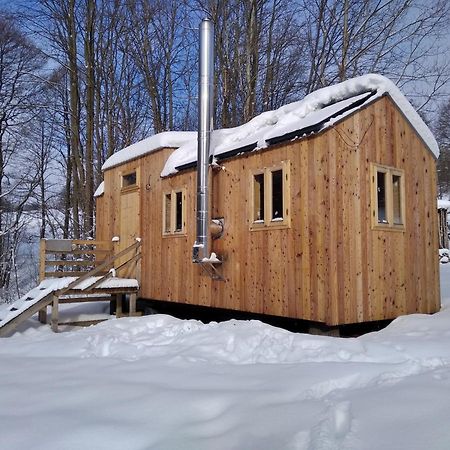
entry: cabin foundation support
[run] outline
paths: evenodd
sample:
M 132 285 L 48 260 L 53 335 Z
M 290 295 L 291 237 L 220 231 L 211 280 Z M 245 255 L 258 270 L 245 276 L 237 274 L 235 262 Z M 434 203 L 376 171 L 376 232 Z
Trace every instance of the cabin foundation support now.
M 47 324 L 47 307 L 46 307 L 42 309 L 38 312 L 38 318 L 39 322 L 43 324 Z
M 135 293 L 131 293 L 129 297 L 129 316 L 136 316 L 136 306 L 137 296 Z
M 122 317 L 123 315 L 123 297 L 121 294 L 117 294 L 116 296 L 115 294 L 116 306 L 116 318 Z
M 51 328 L 53 332 L 57 333 L 58 331 L 59 311 L 59 297 L 54 295 L 52 303 L 51 320 Z
M 309 334 L 314 335 L 318 335 L 336 337 L 340 337 L 341 335 L 339 326 L 321 326 L 321 324 L 314 324 L 309 327 L 308 332 Z

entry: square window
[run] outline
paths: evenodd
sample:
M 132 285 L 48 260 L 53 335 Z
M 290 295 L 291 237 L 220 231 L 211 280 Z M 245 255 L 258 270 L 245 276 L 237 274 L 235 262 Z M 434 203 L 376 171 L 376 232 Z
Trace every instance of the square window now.
M 163 198 L 163 235 L 177 235 L 185 233 L 185 188 L 180 190 L 174 190 L 164 193 Z
M 374 228 L 378 228 L 404 230 L 405 218 L 404 207 L 404 171 L 394 168 L 371 163 L 372 194 L 372 224 Z
M 172 211 L 171 204 L 171 194 L 169 193 L 170 194 L 165 194 L 164 199 L 164 233 L 170 233 L 171 231 L 171 209 Z
M 263 224 L 265 218 L 264 213 L 264 173 L 259 174 L 254 174 L 254 184 L 253 182 L 254 189 L 254 195 L 253 222 L 262 222 Z
M 387 207 L 386 196 L 386 172 L 377 171 L 377 217 L 378 223 L 384 224 L 388 223 L 386 207 Z
M 183 192 L 179 191 L 175 193 L 176 198 L 175 217 L 175 232 L 179 232 L 182 230 L 183 226 Z
M 138 171 L 134 170 L 130 172 L 122 175 L 121 180 L 121 186 L 122 190 L 130 189 L 132 188 L 136 188 L 138 185 L 138 181 L 137 172 Z
M 401 176 L 393 174 L 392 177 L 392 181 L 393 203 L 393 221 L 394 225 L 403 225 L 402 202 Z
M 251 194 L 250 209 L 250 229 L 255 230 L 270 227 L 285 227 L 289 226 L 289 217 L 287 205 L 289 197 L 289 169 L 290 165 L 289 161 L 283 161 L 280 165 L 273 167 L 264 169 L 251 173 L 250 196 Z
M 272 179 L 272 220 L 282 220 L 283 218 L 283 170 L 276 170 L 271 173 Z

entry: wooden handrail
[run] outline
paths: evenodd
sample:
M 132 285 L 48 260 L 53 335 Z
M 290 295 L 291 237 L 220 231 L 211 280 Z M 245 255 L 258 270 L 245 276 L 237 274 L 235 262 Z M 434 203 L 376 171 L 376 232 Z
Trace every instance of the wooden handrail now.
M 96 275 L 107 267 L 111 265 L 115 260 L 123 256 L 129 252 L 140 247 L 141 245 L 141 241 L 136 241 L 136 242 L 111 257 L 99 266 L 88 272 L 84 275 L 78 278 L 72 282 L 65 288 L 58 292 L 58 295 L 62 295 L 66 292 L 72 289 L 87 279 Z
M 89 286 L 85 289 L 82 290 L 86 291 L 89 291 L 96 288 L 97 286 L 107 279 L 113 276 L 113 272 L 109 271 L 108 273 L 104 275 L 98 280 L 93 284 Z M 116 268 L 115 269 L 116 271 L 120 270 L 133 263 L 133 262 L 137 262 L 141 258 L 141 254 L 139 253 L 138 253 L 126 261 L 121 264 Z

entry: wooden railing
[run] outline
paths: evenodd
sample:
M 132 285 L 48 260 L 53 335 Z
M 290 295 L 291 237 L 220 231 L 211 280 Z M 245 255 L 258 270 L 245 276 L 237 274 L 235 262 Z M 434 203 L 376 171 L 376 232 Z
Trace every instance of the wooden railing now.
M 130 265 L 139 261 L 141 257 L 140 249 L 141 247 L 141 241 L 139 240 L 129 246 L 118 253 L 113 255 L 96 267 L 87 272 L 72 282 L 65 288 L 59 291 L 59 295 L 62 295 L 80 284 L 87 279 L 91 277 L 97 276 L 98 278 L 95 282 L 91 284 L 85 289 L 82 291 L 90 291 L 95 288 L 105 280 L 110 277 L 115 276 L 115 272 L 125 268 Z M 116 268 L 113 263 L 118 259 L 130 253 L 134 253 L 134 255 L 129 256 L 125 261 L 120 263 Z M 106 269 L 114 267 L 115 271 L 107 270 Z
M 57 239 L 41 239 L 40 246 L 40 280 L 51 277 L 77 276 L 81 276 L 90 271 L 96 267 L 101 265 L 111 257 L 113 252 L 112 246 L 112 242 L 107 241 L 85 240 Z M 104 269 L 107 273 L 110 267 Z

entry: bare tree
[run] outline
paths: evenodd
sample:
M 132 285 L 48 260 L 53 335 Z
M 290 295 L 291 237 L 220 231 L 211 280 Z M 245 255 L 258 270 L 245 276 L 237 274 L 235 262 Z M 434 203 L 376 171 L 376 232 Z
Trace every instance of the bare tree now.
M 438 189 L 440 198 L 450 196 L 450 101 L 447 101 L 441 106 L 435 128 L 436 135 L 440 148 L 440 155 L 438 161 Z
M 95 125 L 96 137 L 96 180 L 98 185 L 101 179 L 101 166 L 107 157 L 111 156 L 114 152 L 149 134 L 151 128 L 150 109 L 140 73 L 130 52 L 132 36 L 129 30 L 129 19 L 125 2 L 118 0 L 111 2 L 104 2 L 99 5 L 96 23 L 95 55 L 96 81 L 95 85 L 96 113 L 96 121 Z
M 129 48 L 133 57 L 133 61 L 138 70 L 149 101 L 153 129 L 155 133 L 163 131 L 183 128 L 185 116 L 186 95 L 185 90 L 186 70 L 192 70 L 192 65 L 187 57 L 192 40 L 189 28 L 185 26 L 187 11 L 183 3 L 176 0 L 157 0 L 150 2 L 143 0 L 128 0 L 128 6 L 129 26 L 128 30 L 130 38 L 128 42 Z
M 301 37 L 301 17 L 298 13 L 296 3 L 284 0 L 232 0 L 225 2 L 210 0 L 198 0 L 197 7 L 211 17 L 216 25 L 216 86 L 217 122 L 223 127 L 235 126 L 250 119 L 260 112 L 278 107 L 291 100 L 298 98 L 302 94 L 299 82 L 305 66 L 301 57 L 303 45 Z
M 36 185 L 36 175 L 31 171 L 28 157 L 27 144 L 21 133 L 22 129 L 35 117 L 35 99 L 40 86 L 36 81 L 35 74 L 44 62 L 43 56 L 36 46 L 31 43 L 23 34 L 17 26 L 13 17 L 2 13 L 0 17 L 0 289 L 5 290 L 9 287 L 14 266 L 21 233 L 24 226 L 24 211 Z
M 420 84 L 426 84 L 429 94 L 435 94 L 449 79 L 448 58 L 439 59 L 439 55 L 448 49 L 438 49 L 437 41 L 445 30 L 449 15 L 449 3 L 445 0 L 437 0 L 431 3 L 418 0 L 318 0 L 314 2 L 302 0 L 302 5 L 307 25 L 307 40 L 310 68 L 305 90 L 309 92 L 332 83 L 366 73 L 375 72 L 381 73 L 389 77 L 406 90 L 413 85 L 415 91 Z M 424 106 L 417 102 L 419 109 Z M 428 101 L 429 95 L 422 100 Z

